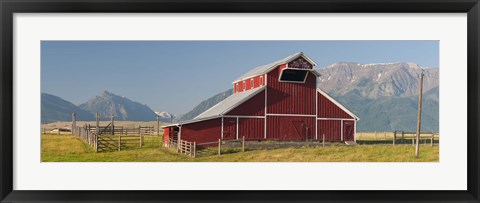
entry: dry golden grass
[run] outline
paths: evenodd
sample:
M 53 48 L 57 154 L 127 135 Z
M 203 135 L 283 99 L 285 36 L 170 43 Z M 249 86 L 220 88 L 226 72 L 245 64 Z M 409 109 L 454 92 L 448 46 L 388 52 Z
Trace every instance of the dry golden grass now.
M 162 140 L 160 136 L 146 136 L 144 140 L 145 147 L 118 151 L 95 153 L 92 147 L 82 141 L 78 138 L 70 135 L 49 135 L 41 135 L 42 144 L 41 147 L 42 151 L 41 158 L 42 162 L 439 162 L 439 149 L 438 145 L 434 146 L 422 145 L 419 159 L 415 158 L 414 153 L 415 149 L 410 145 L 400 145 L 396 146 L 386 145 L 361 145 L 355 146 L 335 145 L 324 148 L 319 147 L 303 148 L 296 148 L 265 150 L 249 150 L 247 145 L 247 152 L 239 152 L 239 149 L 228 149 L 222 150 L 222 155 L 212 155 L 194 158 L 182 154 L 178 154 L 175 150 L 167 149 L 162 146 Z M 207 150 L 214 151 L 216 148 Z

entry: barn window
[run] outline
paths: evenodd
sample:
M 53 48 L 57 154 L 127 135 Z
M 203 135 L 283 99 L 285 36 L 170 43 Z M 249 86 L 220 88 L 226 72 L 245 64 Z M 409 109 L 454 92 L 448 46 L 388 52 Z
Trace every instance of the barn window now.
M 243 81 L 243 90 L 246 90 L 246 81 Z
M 308 72 L 307 70 L 289 69 L 284 69 L 281 74 L 280 77 L 280 81 L 285 82 L 304 82 L 306 78 Z
M 263 85 L 263 78 L 264 77 L 260 76 L 260 85 Z
M 254 86 L 254 80 L 252 78 L 250 82 L 251 84 L 251 88 L 255 87 Z

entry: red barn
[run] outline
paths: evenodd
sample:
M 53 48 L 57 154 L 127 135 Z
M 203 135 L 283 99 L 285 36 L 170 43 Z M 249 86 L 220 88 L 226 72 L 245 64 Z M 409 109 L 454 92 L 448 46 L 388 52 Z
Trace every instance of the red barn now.
M 355 141 L 356 123 L 359 118 L 316 86 L 319 73 L 313 69 L 316 64 L 312 59 L 300 52 L 269 64 L 257 67 L 238 78 L 233 83 L 234 93 L 230 96 L 191 120 L 164 126 L 164 141 L 166 146 L 169 139 L 179 139 L 198 143 L 213 142 L 219 139 L 227 140 L 240 139 L 244 136 L 246 140 L 278 140 L 282 141 L 293 140 L 321 140 L 324 134 L 326 141 Z

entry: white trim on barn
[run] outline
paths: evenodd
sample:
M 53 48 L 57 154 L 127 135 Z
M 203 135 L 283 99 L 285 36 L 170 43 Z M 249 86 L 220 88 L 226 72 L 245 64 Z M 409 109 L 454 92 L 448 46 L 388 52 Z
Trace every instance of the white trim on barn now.
M 237 117 L 236 120 L 236 138 L 238 141 L 239 133 L 239 117 Z
M 316 117 L 315 122 L 315 137 L 317 141 L 318 139 L 318 95 L 315 91 L 315 117 Z M 315 78 L 316 83 L 314 84 L 318 84 L 318 77 Z
M 355 119 L 354 124 L 354 141 L 355 143 L 357 139 L 356 134 L 357 134 L 356 131 L 356 124 L 357 126 L 356 122 L 357 122 Z
M 264 125 L 264 139 L 267 139 L 267 117 L 266 119 L 267 113 L 267 100 L 268 96 L 267 93 L 268 89 L 267 78 L 268 78 L 266 74 L 264 75 L 265 77 L 265 86 L 264 84 L 265 90 L 265 108 L 264 112 L 265 116 Z
M 344 141 L 344 127 L 343 126 L 344 120 L 339 121 L 341 122 L 341 141 Z
M 250 116 L 234 115 L 226 115 L 222 117 L 231 118 L 237 118 L 235 117 L 244 118 L 256 118 L 263 119 L 266 117 L 264 116 Z
M 356 119 L 342 118 L 317 118 L 317 120 L 346 120 L 353 121 Z
M 224 137 L 223 133 L 224 135 L 224 118 L 222 115 L 221 120 L 221 139 L 225 138 Z
M 313 115 L 297 114 L 266 114 L 266 116 L 293 116 L 308 117 L 315 117 L 318 115 Z

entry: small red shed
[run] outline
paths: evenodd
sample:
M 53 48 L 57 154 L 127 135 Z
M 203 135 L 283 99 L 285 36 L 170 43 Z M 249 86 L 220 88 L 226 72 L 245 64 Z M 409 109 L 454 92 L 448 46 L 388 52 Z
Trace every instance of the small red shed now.
M 320 75 L 314 68 L 317 64 L 303 53 L 299 52 L 269 64 L 257 67 L 238 78 L 233 83 L 234 93 L 230 96 L 191 120 L 164 126 L 164 144 L 168 145 L 170 139 L 192 141 L 199 143 L 212 142 L 219 139 L 228 140 L 245 138 L 247 140 L 320 140 L 325 136 L 325 141 L 355 141 L 356 122 L 360 119 L 346 108 L 320 89 L 316 87 L 317 79 Z

